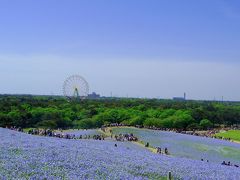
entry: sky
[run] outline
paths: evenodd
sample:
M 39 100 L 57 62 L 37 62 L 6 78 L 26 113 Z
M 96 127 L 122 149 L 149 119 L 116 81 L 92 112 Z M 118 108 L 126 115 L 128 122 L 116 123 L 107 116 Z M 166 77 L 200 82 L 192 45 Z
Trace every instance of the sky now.
M 26 94 L 61 95 L 63 83 L 66 78 L 74 74 L 82 75 L 88 81 L 90 88 L 90 92 L 94 91 L 104 96 L 110 96 L 125 97 L 170 98 L 177 96 L 182 96 L 185 91 L 188 99 L 221 100 L 223 95 L 224 100 L 240 100 L 240 85 L 239 81 L 240 71 L 240 0 L 203 0 L 199 1 L 187 0 L 123 0 L 119 1 L 109 0 L 43 0 L 39 1 L 33 0 L 0 0 L 0 94 Z

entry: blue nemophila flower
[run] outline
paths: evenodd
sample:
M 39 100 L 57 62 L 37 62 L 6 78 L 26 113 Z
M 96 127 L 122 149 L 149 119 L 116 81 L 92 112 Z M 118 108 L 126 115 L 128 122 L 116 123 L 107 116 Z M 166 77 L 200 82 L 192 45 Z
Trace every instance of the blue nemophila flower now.
M 129 142 L 117 142 L 118 147 L 113 146 L 116 142 L 110 141 L 82 140 L 74 140 L 54 138 L 48 137 L 34 136 L 5 129 L 0 128 L 1 141 L 0 142 L 0 179 L 57 179 L 134 179 L 158 179 L 167 175 L 168 171 L 171 171 L 174 177 L 181 179 L 227 179 L 236 180 L 240 178 L 240 169 L 238 168 L 220 165 L 219 163 L 205 162 L 197 160 L 193 160 L 186 158 L 166 156 L 152 153 L 145 149 Z

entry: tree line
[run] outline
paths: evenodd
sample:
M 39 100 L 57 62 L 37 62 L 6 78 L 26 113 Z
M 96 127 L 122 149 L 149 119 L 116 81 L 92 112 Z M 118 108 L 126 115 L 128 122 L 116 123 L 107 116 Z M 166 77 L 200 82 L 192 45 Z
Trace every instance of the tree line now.
M 240 103 L 236 102 L 227 102 L 223 103 L 219 102 L 203 101 L 177 101 L 169 100 L 147 99 L 110 98 L 94 100 L 90 99 L 68 102 L 64 97 L 50 96 L 20 96 L 0 95 L 0 127 L 11 126 L 16 126 L 26 128 L 30 127 L 49 128 L 82 128 L 87 129 L 100 127 L 107 124 L 114 123 L 120 123 L 133 126 L 139 125 L 142 126 L 153 126 L 161 128 L 172 128 L 189 130 L 198 129 L 207 129 L 223 125 L 227 126 L 240 124 Z

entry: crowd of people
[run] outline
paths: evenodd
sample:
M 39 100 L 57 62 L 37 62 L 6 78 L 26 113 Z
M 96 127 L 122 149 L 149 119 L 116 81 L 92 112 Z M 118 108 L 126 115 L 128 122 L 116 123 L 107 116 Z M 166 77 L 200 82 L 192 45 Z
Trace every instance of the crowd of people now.
M 90 135 L 84 134 L 86 135 L 81 135 L 77 136 L 74 134 L 63 133 L 61 130 L 60 133 L 49 129 L 32 129 L 28 131 L 28 134 L 44 136 L 53 137 L 69 139 L 88 139 L 101 140 L 105 140 L 105 139 L 104 135 L 100 135 L 98 134 L 94 135 Z
M 132 134 L 123 134 L 115 135 L 115 140 L 118 141 L 138 141 L 138 138 L 131 133 Z
M 34 129 L 29 129 L 27 133 L 33 135 L 46 136 L 50 137 L 54 137 L 68 139 L 88 139 L 101 140 L 105 140 L 105 136 L 103 134 L 101 135 L 98 134 L 94 135 L 86 135 L 88 134 L 76 136 L 75 134 L 64 133 L 62 130 L 55 131 L 50 129 L 44 129 L 32 128 Z M 11 130 L 14 130 L 19 132 L 23 132 L 23 129 L 19 127 L 5 127 Z
M 98 140 L 105 140 L 105 136 L 103 135 L 93 135 L 93 139 Z
M 6 129 L 15 130 L 13 131 L 23 132 L 23 129 L 21 127 L 11 126 L 10 127 L 6 126 Z

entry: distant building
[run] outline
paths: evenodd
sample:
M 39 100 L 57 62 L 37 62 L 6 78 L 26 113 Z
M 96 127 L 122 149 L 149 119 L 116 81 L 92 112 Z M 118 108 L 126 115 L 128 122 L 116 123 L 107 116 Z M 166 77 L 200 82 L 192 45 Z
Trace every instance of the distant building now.
M 95 92 L 90 93 L 92 94 L 88 94 L 88 98 L 91 99 L 99 99 L 100 98 L 100 94 L 96 94 Z
M 178 101 L 185 101 L 186 99 L 186 94 L 185 92 L 183 97 L 173 97 L 173 100 Z

